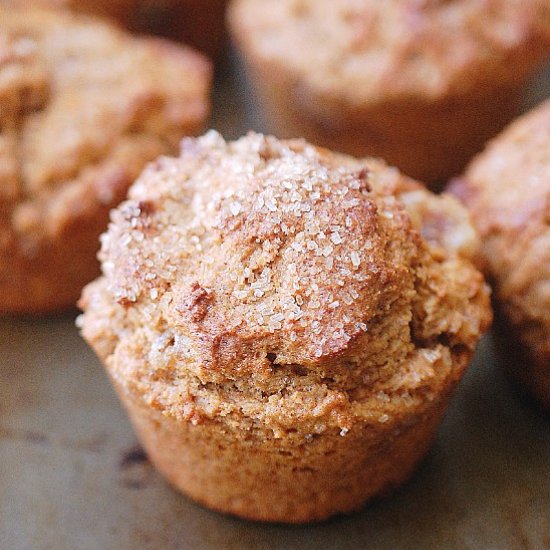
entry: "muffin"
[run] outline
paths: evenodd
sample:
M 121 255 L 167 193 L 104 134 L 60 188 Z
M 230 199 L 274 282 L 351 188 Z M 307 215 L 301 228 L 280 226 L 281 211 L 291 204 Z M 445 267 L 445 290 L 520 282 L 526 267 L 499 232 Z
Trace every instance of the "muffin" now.
M 272 129 L 283 137 L 301 135 L 315 143 L 358 156 L 379 156 L 411 176 L 432 184 L 446 182 L 449 176 L 460 173 L 469 159 L 516 114 L 524 86 L 548 51 L 549 41 L 541 20 L 544 4 L 536 0 L 384 0 L 279 0 L 235 0 L 230 9 L 229 20 L 233 37 L 241 52 Z
M 209 63 L 198 54 L 157 39 L 135 39 L 108 25 L 86 17 L 36 9 L 23 11 L 0 8 L 0 259 L 0 314 L 50 312 L 75 304 L 84 285 L 100 273 L 96 256 L 99 236 L 108 224 L 108 211 L 125 197 L 127 189 L 148 162 L 161 154 L 177 152 L 181 136 L 199 132 L 208 113 Z
M 508 362 L 518 379 L 550 411 L 550 142 L 550 100 L 513 123 L 498 137 L 489 144 L 484 152 L 474 159 L 462 178 L 453 182 L 450 189 L 468 206 L 481 235 L 483 243 L 481 251 L 486 271 L 492 282 L 500 323 L 509 338 L 505 352 L 509 355 L 510 341 L 519 344 L 520 357 Z
M 135 32 L 152 33 L 182 41 L 214 57 L 220 54 L 225 38 L 225 30 L 224 19 L 227 0 L 0 0 L 0 5 L 15 6 L 27 6 L 32 5 L 42 7 L 66 8 L 98 16 L 108 17 Z
M 353 159 L 313 147 L 302 140 L 282 141 L 254 133 L 229 144 L 213 131 L 198 139 L 183 140 L 180 158 L 162 158 L 151 164 L 129 190 L 129 199 L 112 212 L 112 222 L 102 241 L 103 276 L 86 287 L 79 305 L 85 311 L 79 322 L 84 337 L 102 360 L 152 462 L 174 486 L 209 508 L 256 520 L 297 523 L 319 520 L 358 508 L 371 497 L 388 491 L 405 480 L 428 448 L 450 397 L 490 319 L 487 286 L 469 259 L 476 248 L 476 237 L 464 209 L 449 196 L 437 197 L 379 161 Z

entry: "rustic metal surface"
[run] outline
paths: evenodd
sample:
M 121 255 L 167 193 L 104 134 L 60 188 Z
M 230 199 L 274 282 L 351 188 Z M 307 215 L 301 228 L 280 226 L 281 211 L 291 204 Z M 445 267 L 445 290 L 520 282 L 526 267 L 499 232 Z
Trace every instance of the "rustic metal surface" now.
M 550 420 L 537 413 L 530 403 L 519 398 L 499 368 L 490 336 L 483 341 L 472 367 L 460 387 L 436 439 L 434 447 L 412 480 L 389 499 L 373 503 L 357 514 L 318 525 L 294 527 L 254 524 L 209 512 L 172 490 L 152 468 L 141 450 L 97 359 L 78 336 L 73 315 L 39 320 L 0 320 L 0 549 L 165 549 L 386 548 L 470 548 L 481 549 L 550 548 Z M 216 99 L 218 113 L 212 124 L 234 138 L 248 127 L 263 129 L 253 114 L 247 93 L 238 82 L 226 75 L 219 83 Z

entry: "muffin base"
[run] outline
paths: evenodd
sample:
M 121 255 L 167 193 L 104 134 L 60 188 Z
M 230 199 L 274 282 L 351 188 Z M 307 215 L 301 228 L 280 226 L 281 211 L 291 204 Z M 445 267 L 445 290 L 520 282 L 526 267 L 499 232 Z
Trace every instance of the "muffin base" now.
M 131 394 L 119 382 L 111 379 L 151 461 L 174 487 L 206 507 L 246 519 L 269 522 L 302 523 L 324 520 L 334 515 L 351 512 L 361 507 L 372 497 L 386 493 L 406 481 L 429 448 L 447 405 L 453 384 L 419 411 L 383 424 L 374 420 L 356 423 L 346 434 L 334 427 L 319 435 L 306 436 L 298 432 L 288 433 L 278 440 L 270 430 L 260 425 L 243 427 L 238 418 L 234 423 L 226 419 L 201 421 L 195 425 L 191 422 L 168 417 Z
M 135 30 L 150 32 L 185 42 L 214 58 L 219 57 L 222 52 L 226 36 L 224 20 L 227 0 L 171 0 L 163 2 L 142 0 L 139 4 L 139 10 L 136 10 L 131 19 L 129 26 Z
M 507 324 L 503 316 L 500 314 L 495 317 L 494 332 L 498 342 L 499 354 L 503 367 L 526 396 L 533 398 L 542 411 L 550 415 L 550 366 L 541 361 L 537 361 L 530 357 L 528 349 L 517 340 L 516 332 Z M 498 307 L 494 309 L 498 312 Z
M 75 218 L 59 237 L 54 240 L 37 243 L 33 252 L 23 253 L 20 249 L 16 249 L 13 254 L 0 257 L 0 314 L 36 314 L 51 313 L 74 307 L 83 287 L 101 272 L 95 255 L 99 248 L 99 236 L 107 225 L 109 208 L 105 206 L 102 212 L 96 214 L 95 218 L 85 221 Z
M 264 64 L 259 60 L 247 59 L 249 79 L 263 107 L 270 129 L 282 138 L 299 135 L 316 144 L 358 157 L 371 156 L 383 158 L 388 164 L 396 166 L 407 175 L 439 188 L 452 176 L 460 173 L 473 155 L 481 150 L 486 141 L 498 133 L 520 110 L 524 85 L 523 81 L 503 86 L 476 89 L 466 95 L 445 97 L 433 100 L 420 98 L 398 99 L 353 106 L 342 98 L 320 97 L 303 82 L 292 76 L 284 67 Z

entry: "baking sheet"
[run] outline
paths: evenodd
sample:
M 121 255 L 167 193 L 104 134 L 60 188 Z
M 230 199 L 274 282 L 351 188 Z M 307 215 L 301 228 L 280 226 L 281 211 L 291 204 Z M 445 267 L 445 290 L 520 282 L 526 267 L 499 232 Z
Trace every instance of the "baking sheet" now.
M 80 338 L 74 324 L 75 311 L 62 316 L 36 320 L 0 320 L 0 549 L 212 549 L 415 548 L 550 549 L 550 421 L 517 395 L 499 367 L 491 335 L 483 339 L 471 368 L 460 386 L 430 452 L 411 481 L 386 500 L 373 502 L 360 512 L 317 525 L 297 527 L 251 523 L 210 512 L 172 490 L 154 470 L 143 453 L 97 359 Z M 218 77 L 213 125 L 231 139 L 251 128 L 265 130 L 233 59 Z M 547 96 L 544 77 L 536 86 L 529 103 Z

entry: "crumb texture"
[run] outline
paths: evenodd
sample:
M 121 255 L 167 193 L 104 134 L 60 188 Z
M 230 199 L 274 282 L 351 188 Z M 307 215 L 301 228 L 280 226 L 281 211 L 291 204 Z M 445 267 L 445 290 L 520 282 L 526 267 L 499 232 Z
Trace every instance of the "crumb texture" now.
M 82 235 L 82 243 L 68 245 L 65 254 L 84 246 L 93 257 L 96 240 L 106 221 L 108 210 L 123 198 L 129 185 L 139 174 L 145 163 L 161 154 L 175 151 L 181 135 L 198 132 L 208 111 L 207 93 L 210 79 L 208 62 L 194 52 L 155 39 L 133 38 L 108 25 L 86 17 L 34 9 L 21 11 L 0 6 L 0 155 L 0 282 L 2 293 L 13 296 L 14 306 L 35 294 L 39 302 L 48 281 L 26 281 L 27 262 L 35 262 L 35 271 L 58 271 L 62 262 L 64 240 L 75 234 Z M 83 243 L 89 238 L 94 246 Z
M 211 419 L 269 430 L 273 438 L 297 429 L 301 437 L 334 427 L 346 434 L 356 422 L 384 423 L 428 402 L 458 380 L 479 337 L 489 323 L 488 292 L 482 278 L 469 260 L 478 245 L 464 209 L 450 196 L 437 197 L 379 161 L 354 159 L 316 148 L 301 140 L 281 141 L 254 133 L 229 144 L 213 131 L 200 138 L 183 140 L 180 157 L 160 159 L 151 164 L 129 191 L 129 199 L 112 213 L 112 224 L 102 240 L 103 277 L 87 287 L 81 301 L 83 334 L 104 360 L 115 382 L 145 403 L 171 417 L 196 424 Z
M 235 38 L 248 53 L 267 62 L 283 63 L 322 97 L 341 96 L 350 103 L 360 103 L 419 95 L 428 98 L 467 93 L 473 89 L 491 86 L 498 82 L 504 86 L 528 75 L 548 52 L 548 3 L 544 0 L 349 0 L 336 2 L 329 0 L 237 0 L 232 7 L 231 18 Z

